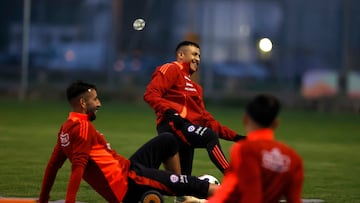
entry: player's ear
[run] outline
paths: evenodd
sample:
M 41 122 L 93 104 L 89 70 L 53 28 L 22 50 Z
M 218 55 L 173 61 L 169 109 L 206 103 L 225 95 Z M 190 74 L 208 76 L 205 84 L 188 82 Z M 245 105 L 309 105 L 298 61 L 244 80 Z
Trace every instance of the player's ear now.
M 80 102 L 80 106 L 84 109 L 86 109 L 86 102 L 85 98 L 81 97 L 79 101 Z
M 276 118 L 273 122 L 270 127 L 273 129 L 277 128 L 280 122 L 278 118 Z
M 182 50 L 178 50 L 177 55 L 177 57 L 182 59 L 184 55 L 184 52 Z

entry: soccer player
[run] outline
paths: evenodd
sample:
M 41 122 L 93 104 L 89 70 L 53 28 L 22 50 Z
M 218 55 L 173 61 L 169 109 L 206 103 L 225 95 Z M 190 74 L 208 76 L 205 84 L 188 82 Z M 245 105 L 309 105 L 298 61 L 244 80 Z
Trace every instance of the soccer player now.
M 194 148 L 206 148 L 211 160 L 220 171 L 224 172 L 229 165 L 219 143 L 219 137 L 226 140 L 235 141 L 245 138 L 229 128 L 220 124 L 205 108 L 203 99 L 201 86 L 190 79 L 191 75 L 198 70 L 200 62 L 200 48 L 198 44 L 190 41 L 182 41 L 176 48 L 176 61 L 164 64 L 156 68 L 148 85 L 144 94 L 144 99 L 154 110 L 156 114 L 157 132 L 171 132 L 176 134 L 180 140 L 179 145 L 179 152 L 181 169 L 181 173 L 191 175 L 194 153 Z
M 68 184 L 65 202 L 70 203 L 75 202 L 77 193 L 79 189 L 81 180 L 83 179 L 108 202 L 114 202 L 133 203 L 139 201 L 143 193 L 152 189 L 166 195 L 192 195 L 204 198 L 212 194 L 218 186 L 191 176 L 177 174 L 157 169 L 162 162 L 169 163 L 173 158 L 176 162 L 177 155 L 176 140 L 174 136 L 168 133 L 164 133 L 155 137 L 147 143 L 142 146 L 129 160 L 112 150 L 102 134 L 95 127 L 92 122 L 96 118 L 96 114 L 101 105 L 95 85 L 78 81 L 71 84 L 67 89 L 67 98 L 71 107 L 71 111 L 67 119 L 61 127 L 58 133 L 57 141 L 45 171 L 39 198 L 40 203 L 48 202 L 50 198 L 50 192 L 55 180 L 58 171 L 66 160 L 69 159 L 71 163 L 71 173 Z
M 246 107 L 246 112 L 243 117 L 243 124 L 247 133 L 246 140 L 237 142 L 231 149 L 230 166 L 223 178 L 221 185 L 212 197 L 206 203 L 264 203 L 277 203 L 284 197 L 287 203 L 301 203 L 301 196 L 303 181 L 303 165 L 301 157 L 292 149 L 288 146 L 278 141 L 274 140 L 274 131 L 278 124 L 278 114 L 280 110 L 280 103 L 276 98 L 270 95 L 261 94 L 255 97 Z

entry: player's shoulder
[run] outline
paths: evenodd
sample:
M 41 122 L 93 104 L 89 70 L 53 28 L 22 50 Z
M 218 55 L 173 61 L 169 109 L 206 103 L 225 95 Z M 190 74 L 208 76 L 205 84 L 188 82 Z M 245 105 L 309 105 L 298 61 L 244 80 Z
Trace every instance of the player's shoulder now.
M 302 156 L 298 153 L 296 149 L 286 143 L 279 141 L 277 141 L 279 147 L 279 151 L 283 156 L 287 156 L 291 162 L 291 164 L 295 170 L 300 169 L 302 168 L 303 162 Z
M 249 142 L 247 142 L 243 140 L 241 141 L 239 141 L 235 143 L 232 145 L 230 150 L 232 154 L 233 153 L 244 152 L 244 147 L 246 152 L 247 144 Z
M 162 65 L 157 68 L 157 71 L 165 75 L 165 74 L 169 74 L 180 71 L 180 69 L 176 63 L 172 62 L 170 63 L 166 63 Z
M 92 122 L 88 121 L 90 120 L 74 119 L 69 119 L 63 126 L 69 129 L 74 129 L 72 130 L 79 129 L 84 129 L 95 128 L 95 127 Z
M 301 159 L 301 157 L 299 153 L 292 147 L 286 143 L 279 141 L 275 141 L 276 144 L 279 149 L 285 153 L 286 153 L 293 157 L 297 157 Z

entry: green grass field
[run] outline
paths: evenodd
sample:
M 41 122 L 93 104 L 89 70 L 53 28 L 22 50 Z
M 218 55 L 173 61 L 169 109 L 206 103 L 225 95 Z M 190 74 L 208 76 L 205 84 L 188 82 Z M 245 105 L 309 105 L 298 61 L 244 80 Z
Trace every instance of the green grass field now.
M 303 198 L 319 198 L 331 203 L 360 203 L 360 115 L 345 113 L 325 113 L 288 110 L 284 110 L 280 116 L 281 124 L 277 131 L 277 138 L 287 143 L 298 151 L 304 159 L 305 167 L 305 183 L 303 193 Z M 35 197 L 39 194 L 40 186 L 44 169 L 54 146 L 58 129 L 68 114 L 69 106 L 64 102 L 56 102 L 40 103 L 36 102 L 22 103 L 15 101 L 0 101 L 0 196 Z M 156 136 L 154 114 L 150 108 L 141 101 L 137 104 L 110 102 L 103 101 L 103 107 L 98 113 L 98 119 L 94 122 L 98 129 L 105 134 L 113 149 L 127 157 L 151 137 Z M 237 107 L 213 105 L 207 107 L 219 121 L 241 133 L 243 129 L 240 124 L 243 110 L 241 106 Z M 194 175 L 200 175 L 206 173 L 211 174 L 220 179 L 221 175 L 211 163 L 207 155 L 203 149 L 198 149 L 196 153 L 194 163 Z M 67 162 L 58 175 L 51 194 L 52 200 L 64 199 L 69 172 L 69 163 Z M 78 194 L 78 200 L 88 202 L 104 202 L 104 200 L 85 183 L 83 183 Z M 222 141 L 224 151 L 227 155 L 232 142 Z M 168 198 L 167 202 L 171 202 L 172 198 Z

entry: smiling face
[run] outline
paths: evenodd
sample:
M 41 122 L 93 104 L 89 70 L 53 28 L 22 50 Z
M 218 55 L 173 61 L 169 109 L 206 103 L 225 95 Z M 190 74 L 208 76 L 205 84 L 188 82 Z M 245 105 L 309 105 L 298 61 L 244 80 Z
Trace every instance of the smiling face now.
M 183 63 L 190 63 L 190 74 L 191 74 L 197 71 L 199 67 L 200 61 L 200 49 L 197 47 L 192 45 L 189 45 L 180 47 L 177 53 L 177 61 Z
M 82 109 L 82 112 L 87 114 L 89 118 L 90 121 L 92 121 L 96 119 L 96 116 L 97 110 L 101 107 L 101 103 L 99 97 L 98 99 L 97 91 L 94 89 L 88 89 L 88 91 L 82 94 L 80 98 L 80 105 Z

